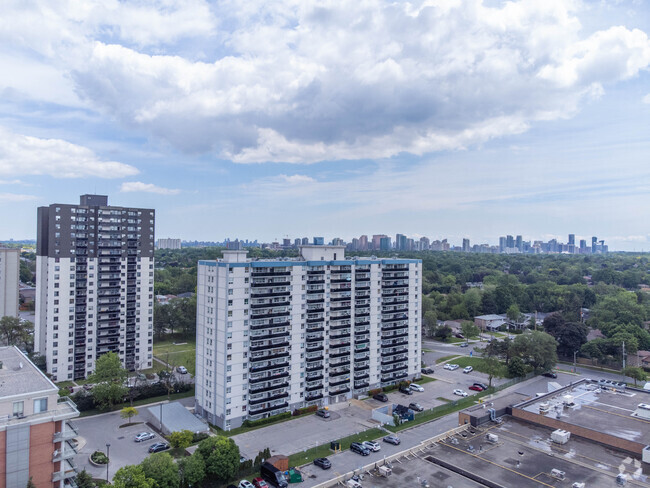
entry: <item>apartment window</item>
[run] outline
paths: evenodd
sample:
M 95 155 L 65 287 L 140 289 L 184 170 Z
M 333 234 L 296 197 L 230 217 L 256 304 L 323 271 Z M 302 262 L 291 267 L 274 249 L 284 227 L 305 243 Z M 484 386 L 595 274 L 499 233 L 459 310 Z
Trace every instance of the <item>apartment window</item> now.
M 24 412 L 24 402 L 22 401 L 16 401 L 18 402 L 13 402 L 13 415 L 16 416 L 22 416 Z
M 40 398 L 42 399 L 38 399 L 34 400 L 34 414 L 39 413 L 47 411 L 47 398 Z
M 228 295 L 232 295 L 233 294 L 233 290 L 231 289 L 228 290 Z
M 232 306 L 233 304 L 233 300 L 228 300 L 228 306 Z
M 228 317 L 232 317 L 232 312 L 230 309 L 228 312 Z

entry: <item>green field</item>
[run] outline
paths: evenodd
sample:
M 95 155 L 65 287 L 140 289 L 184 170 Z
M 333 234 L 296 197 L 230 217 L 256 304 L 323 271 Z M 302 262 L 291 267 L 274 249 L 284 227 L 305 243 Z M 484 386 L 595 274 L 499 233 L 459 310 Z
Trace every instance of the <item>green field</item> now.
M 453 362 L 454 364 L 458 364 L 461 369 L 467 366 L 471 366 L 477 371 L 481 372 L 486 373 L 483 358 L 477 357 L 471 357 L 466 356 L 457 358 Z M 502 364 L 502 376 L 505 376 L 507 371 L 505 364 Z
M 289 466 L 300 466 L 311 462 L 315 459 L 321 457 L 326 457 L 332 454 L 329 443 L 309 449 L 305 451 L 293 454 L 289 456 Z M 342 450 L 347 450 L 352 442 L 362 442 L 368 440 L 375 440 L 387 434 L 379 428 L 372 428 L 363 432 L 346 437 L 339 440 Z
M 185 366 L 188 370 L 190 374 L 195 375 L 195 366 L 196 348 L 195 339 L 184 339 L 178 338 L 174 339 L 170 338 L 162 341 L 154 342 L 153 349 L 153 355 L 160 360 L 173 366 Z M 163 365 L 154 361 L 153 370 L 158 371 L 163 369 Z
M 435 364 L 439 364 L 446 361 L 459 357 L 458 355 L 449 355 L 437 359 L 435 362 L 437 363 Z

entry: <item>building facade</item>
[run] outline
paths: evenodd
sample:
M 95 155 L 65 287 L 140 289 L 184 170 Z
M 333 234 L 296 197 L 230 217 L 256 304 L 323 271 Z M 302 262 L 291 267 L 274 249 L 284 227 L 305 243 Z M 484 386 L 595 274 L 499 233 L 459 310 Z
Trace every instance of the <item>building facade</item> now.
M 64 488 L 64 484 L 77 475 L 72 460 L 77 452 L 71 441 L 77 436 L 77 432 L 69 421 L 80 414 L 73 402 L 66 398 L 59 398 L 57 387 L 15 347 L 0 347 L 0 436 L 0 488 L 26 488 L 30 477 L 37 488 Z
M 157 241 L 157 249 L 167 249 L 176 250 L 181 249 L 181 239 L 173 238 L 159 238 Z
M 81 379 L 93 372 L 96 359 L 105 352 L 116 352 L 128 370 L 144 369 L 152 367 L 154 251 L 154 210 L 109 206 L 108 197 L 99 195 L 82 195 L 79 205 L 57 204 L 38 208 L 37 257 L 36 269 L 37 281 L 35 339 L 35 349 L 46 357 L 47 370 L 55 381 Z
M 17 317 L 19 308 L 19 297 L 20 249 L 14 249 L 0 248 L 0 318 L 6 316 Z
M 345 258 L 343 246 L 301 246 L 299 258 L 279 260 L 249 260 L 245 251 L 224 251 L 222 261 L 199 261 L 197 299 L 196 410 L 209 421 L 225 429 L 239 427 L 245 419 L 255 420 L 310 405 L 326 405 L 350 399 L 371 389 L 415 377 L 420 371 L 421 339 L 420 332 L 422 260 L 405 259 Z

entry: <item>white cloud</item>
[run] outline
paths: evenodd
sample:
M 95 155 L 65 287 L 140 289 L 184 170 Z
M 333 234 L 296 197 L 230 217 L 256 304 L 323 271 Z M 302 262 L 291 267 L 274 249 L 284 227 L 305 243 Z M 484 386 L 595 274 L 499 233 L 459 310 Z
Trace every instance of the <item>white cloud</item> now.
M 650 94 L 648 94 L 643 97 L 642 102 L 645 104 L 650 104 Z
M 36 197 L 32 195 L 22 194 L 4 193 L 0 193 L 0 202 L 20 202 L 31 201 L 36 199 Z
M 140 172 L 134 167 L 123 163 L 112 161 L 102 161 L 90 149 L 59 139 L 45 139 L 19 134 L 0 127 L 0 176 L 47 175 L 59 178 L 80 178 L 84 177 L 117 178 L 134 175 Z
M 140 182 L 123 182 L 119 191 L 124 192 L 136 192 L 151 193 L 163 195 L 175 195 L 181 192 L 177 189 L 170 189 L 157 186 L 153 184 Z

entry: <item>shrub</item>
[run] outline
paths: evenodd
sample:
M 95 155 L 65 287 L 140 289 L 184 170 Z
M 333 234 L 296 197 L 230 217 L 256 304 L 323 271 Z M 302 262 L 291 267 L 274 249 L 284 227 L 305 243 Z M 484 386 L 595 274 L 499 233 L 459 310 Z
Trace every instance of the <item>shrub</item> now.
M 377 388 L 375 389 L 369 390 L 368 395 L 372 397 L 373 396 L 382 392 L 382 390 L 381 388 Z
M 82 389 L 71 397 L 75 404 L 76 404 L 79 411 L 86 411 L 95 408 L 95 403 L 93 395 Z
M 192 444 L 196 443 L 209 437 L 209 434 L 204 432 L 200 432 L 202 433 L 193 433 Z
M 294 410 L 293 415 L 296 416 L 312 412 L 314 412 L 319 409 L 317 405 L 310 405 L 312 406 L 305 407 L 298 409 Z
M 290 418 L 292 413 L 286 412 L 281 414 L 280 414 L 261 419 L 257 420 L 248 420 L 248 419 L 243 422 L 243 426 L 248 427 L 260 426 L 276 422 L 283 419 Z
M 94 463 L 99 464 L 107 464 L 108 462 L 108 458 L 105 453 L 104 453 L 100 451 L 96 451 L 91 454 L 91 459 Z
M 398 384 L 393 384 L 391 385 L 390 385 L 383 387 L 383 391 L 386 392 L 388 392 L 396 390 L 398 388 Z

